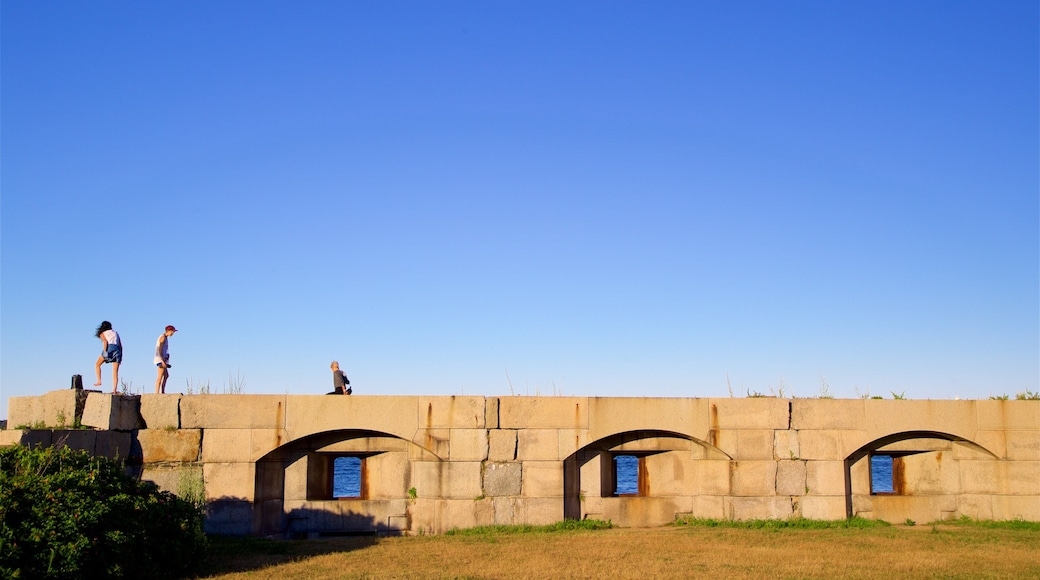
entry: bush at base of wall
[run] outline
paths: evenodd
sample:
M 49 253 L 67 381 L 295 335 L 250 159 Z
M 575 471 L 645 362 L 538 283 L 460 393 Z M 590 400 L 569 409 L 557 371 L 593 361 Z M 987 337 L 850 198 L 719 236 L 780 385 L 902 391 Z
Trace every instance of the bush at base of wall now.
M 206 539 L 202 531 L 203 515 L 198 507 L 158 488 L 152 483 L 139 481 L 126 475 L 120 463 L 77 450 L 16 446 L 0 449 L 0 578 L 152 578 L 175 577 L 190 569 L 204 554 Z

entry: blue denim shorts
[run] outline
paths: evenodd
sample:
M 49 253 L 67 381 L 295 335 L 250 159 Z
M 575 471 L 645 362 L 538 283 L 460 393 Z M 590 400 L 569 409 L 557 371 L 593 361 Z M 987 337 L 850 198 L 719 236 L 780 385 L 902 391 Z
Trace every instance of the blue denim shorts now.
M 106 351 L 102 354 L 106 363 L 121 363 L 122 357 L 122 350 L 120 345 L 116 344 L 109 344 Z

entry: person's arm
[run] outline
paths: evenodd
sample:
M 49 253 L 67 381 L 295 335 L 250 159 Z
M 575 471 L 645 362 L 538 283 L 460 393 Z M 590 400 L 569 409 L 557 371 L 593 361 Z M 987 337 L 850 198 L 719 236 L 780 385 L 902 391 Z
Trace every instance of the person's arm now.
M 165 343 L 167 338 L 164 332 L 159 338 L 157 343 L 155 356 L 159 359 L 164 367 L 168 364 L 168 356 L 163 354 L 163 346 Z

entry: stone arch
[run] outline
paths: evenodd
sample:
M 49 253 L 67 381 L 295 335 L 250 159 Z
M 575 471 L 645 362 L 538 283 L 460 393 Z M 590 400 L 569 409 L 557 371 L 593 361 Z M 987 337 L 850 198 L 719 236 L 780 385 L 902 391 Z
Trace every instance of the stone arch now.
M 581 469 L 585 464 L 607 452 L 628 449 L 637 452 L 657 452 L 689 450 L 692 444 L 704 449 L 704 453 L 713 458 L 730 460 L 730 456 L 710 443 L 686 434 L 664 430 L 645 429 L 620 432 L 600 438 L 582 447 L 563 460 L 564 475 L 563 479 L 564 513 L 565 519 L 582 519 L 582 496 Z
M 306 455 L 327 450 L 345 442 L 362 442 L 360 446 L 356 445 L 351 449 L 372 453 L 381 453 L 389 451 L 407 451 L 411 457 L 426 461 L 444 461 L 437 453 L 424 446 L 394 434 L 366 429 L 339 429 L 310 434 L 283 444 L 258 459 L 255 465 L 253 534 L 263 535 L 282 534 L 288 530 L 285 515 L 285 490 L 286 468 Z
M 844 460 L 844 482 L 846 517 L 850 518 L 854 516 L 852 466 L 881 448 L 900 442 L 918 439 L 934 439 L 960 443 L 964 444 L 978 452 L 994 459 L 1000 458 L 992 451 L 964 437 L 945 432 L 920 430 L 922 431 L 906 431 L 889 434 L 870 441 L 852 452 Z

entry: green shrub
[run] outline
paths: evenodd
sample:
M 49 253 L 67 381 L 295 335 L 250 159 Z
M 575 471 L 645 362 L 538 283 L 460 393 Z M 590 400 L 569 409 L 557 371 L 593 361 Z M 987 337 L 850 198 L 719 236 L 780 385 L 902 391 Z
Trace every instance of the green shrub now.
M 181 575 L 202 558 L 207 543 L 202 529 L 203 517 L 199 508 L 149 483 L 137 480 L 125 474 L 120 463 L 76 450 L 14 446 L 0 449 L 0 578 L 160 578 Z

